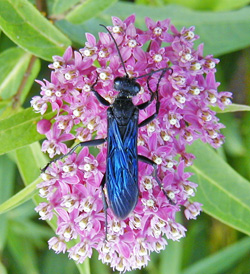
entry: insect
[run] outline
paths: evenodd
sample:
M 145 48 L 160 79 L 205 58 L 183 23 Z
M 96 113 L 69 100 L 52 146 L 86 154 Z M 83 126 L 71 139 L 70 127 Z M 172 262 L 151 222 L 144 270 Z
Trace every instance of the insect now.
M 172 205 L 172 202 L 157 176 L 157 164 L 150 159 L 137 153 L 137 146 L 138 128 L 145 126 L 156 118 L 159 112 L 160 104 L 158 92 L 159 84 L 163 76 L 168 70 L 172 71 L 172 68 L 165 68 L 153 71 L 144 75 L 134 78 L 129 78 L 122 57 L 115 39 L 109 30 L 103 24 L 102 26 L 107 30 L 113 40 L 123 67 L 125 72 L 125 76 L 115 78 L 114 83 L 114 89 L 119 92 L 117 96 L 112 104 L 100 95 L 94 88 L 98 82 L 98 76 L 96 81 L 92 86 L 91 90 L 101 104 L 108 107 L 107 111 L 108 133 L 106 138 L 98 139 L 82 142 L 73 147 L 68 153 L 57 158 L 48 163 L 42 170 L 43 173 L 51 163 L 57 160 L 65 157 L 71 154 L 79 147 L 92 146 L 96 146 L 107 142 L 107 159 L 106 172 L 101 182 L 102 196 L 104 207 L 105 217 L 106 237 L 107 235 L 107 212 L 108 204 L 104 192 L 104 187 L 106 184 L 109 204 L 110 209 L 118 219 L 125 219 L 134 209 L 137 203 L 139 194 L 138 179 L 138 160 L 153 166 L 154 170 L 152 174 L 164 194 Z M 147 85 L 151 95 L 149 100 L 138 105 L 134 105 L 131 98 L 138 94 L 141 89 L 140 85 L 136 80 L 143 77 L 147 77 Z M 156 99 L 156 112 L 138 124 L 139 111 L 148 107 Z M 149 85 L 149 79 L 153 73 L 160 73 L 155 92 L 152 91 Z

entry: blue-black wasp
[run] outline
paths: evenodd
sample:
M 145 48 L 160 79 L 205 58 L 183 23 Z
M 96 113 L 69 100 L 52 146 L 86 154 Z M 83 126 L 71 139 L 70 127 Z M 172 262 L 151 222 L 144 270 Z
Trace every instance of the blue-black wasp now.
M 116 41 L 109 29 L 102 25 L 100 25 L 106 29 L 113 40 L 123 67 L 125 75 L 121 77 L 116 77 L 114 81 L 114 89 L 119 92 L 113 103 L 111 103 L 101 96 L 95 89 L 98 82 L 98 75 L 95 83 L 92 85 L 91 90 L 101 104 L 108 107 L 107 111 L 108 133 L 106 138 L 98 139 L 82 142 L 73 147 L 68 153 L 57 158 L 49 162 L 42 170 L 44 173 L 50 164 L 71 154 L 79 147 L 92 146 L 97 146 L 107 141 L 107 155 L 106 172 L 102 180 L 101 185 L 105 216 L 106 237 L 107 235 L 107 212 L 108 204 L 105 197 L 104 190 L 106 184 L 108 197 L 109 206 L 116 217 L 120 219 L 125 219 L 134 209 L 137 203 L 139 194 L 138 179 L 138 160 L 153 166 L 154 170 L 152 174 L 159 186 L 170 203 L 173 203 L 163 188 L 161 183 L 157 176 L 157 164 L 150 159 L 137 153 L 137 146 L 138 128 L 145 126 L 158 116 L 160 105 L 158 90 L 161 79 L 168 70 L 172 72 L 172 68 L 162 68 L 140 76 L 135 78 L 130 78 L 126 70 L 126 68 Z M 131 98 L 138 94 L 141 89 L 140 85 L 136 80 L 143 77 L 147 77 L 147 86 L 151 96 L 149 100 L 138 105 L 134 105 Z M 156 99 L 156 112 L 138 124 L 139 111 L 148 107 Z M 149 81 L 151 74 L 160 73 L 155 92 L 150 88 Z

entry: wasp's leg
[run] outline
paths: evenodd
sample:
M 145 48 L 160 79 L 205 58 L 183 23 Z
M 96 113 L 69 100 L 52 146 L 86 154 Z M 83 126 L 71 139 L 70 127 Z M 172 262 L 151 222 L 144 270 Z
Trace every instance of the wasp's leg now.
M 109 101 L 108 101 L 99 94 L 94 88 L 96 85 L 98 81 L 98 76 L 97 79 L 95 83 L 91 86 L 91 91 L 93 92 L 97 99 L 102 105 L 109 106 L 111 105 Z
M 104 187 L 106 182 L 106 173 L 105 173 L 103 178 L 101 182 L 101 184 L 102 198 L 104 210 L 105 216 L 105 241 L 107 241 L 107 223 L 108 225 L 107 220 L 107 210 L 108 206 L 104 191 Z
M 138 125 L 139 128 L 144 126 L 153 121 L 158 115 L 160 106 L 160 102 L 156 102 L 156 112 L 152 115 L 150 116 L 140 123 Z
M 54 162 L 58 160 L 62 159 L 68 156 L 69 155 L 70 155 L 79 147 L 92 146 L 96 146 L 102 144 L 106 141 L 106 138 L 102 138 L 102 139 L 91 140 L 89 141 L 81 142 L 73 147 L 67 154 L 63 155 L 60 156 L 52 160 L 48 163 L 47 164 L 42 170 L 41 168 L 41 172 L 45 172 L 49 165 Z
M 151 77 L 148 77 L 147 81 L 147 85 L 149 90 L 151 93 L 151 97 L 149 101 L 142 104 L 137 107 L 140 109 L 142 109 L 148 106 L 153 100 L 156 96 L 156 112 L 140 123 L 139 123 L 138 127 L 142 127 L 146 125 L 155 119 L 158 115 L 160 107 L 159 95 L 158 94 L 159 84 L 163 76 L 166 71 L 167 70 L 163 70 L 161 74 L 157 83 L 156 91 L 154 93 L 152 90 L 149 85 L 149 78 Z
M 153 166 L 154 169 L 153 174 L 152 174 L 158 184 L 160 188 L 163 192 L 166 197 L 170 203 L 174 205 L 174 203 L 169 197 L 167 193 L 164 189 L 162 184 L 159 179 L 157 175 L 157 164 L 155 162 L 148 158 L 144 156 L 140 155 L 138 155 L 138 160 L 145 163 L 150 165 Z

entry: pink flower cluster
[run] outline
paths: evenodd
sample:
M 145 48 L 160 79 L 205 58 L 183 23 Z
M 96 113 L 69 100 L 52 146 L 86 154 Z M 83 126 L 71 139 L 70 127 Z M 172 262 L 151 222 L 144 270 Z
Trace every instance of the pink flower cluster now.
M 161 105 L 158 117 L 146 126 L 139 129 L 138 140 L 138 152 L 154 161 L 158 166 L 158 175 L 166 192 L 173 202 L 171 205 L 152 176 L 153 168 L 145 163 L 139 163 L 139 187 L 140 193 L 137 206 L 125 220 L 118 220 L 108 208 L 108 230 L 107 241 L 105 241 L 105 218 L 101 193 L 100 183 L 105 172 L 106 152 L 106 144 L 98 146 L 98 154 L 94 157 L 86 146 L 78 153 L 74 153 L 64 159 L 51 164 L 42 176 L 43 182 L 39 184 L 40 196 L 47 199 L 36 208 L 43 220 L 50 220 L 54 215 L 57 219 L 57 236 L 49 240 L 49 245 L 56 253 L 68 251 L 69 257 L 81 264 L 87 257 L 91 257 L 93 248 L 99 252 L 99 259 L 121 272 L 146 266 L 150 258 L 151 251 L 160 252 L 167 244 L 167 239 L 178 240 L 184 236 L 186 229 L 174 219 L 182 205 L 187 219 L 195 219 L 201 209 L 201 204 L 188 202 L 188 198 L 195 195 L 197 185 L 189 180 L 191 174 L 184 171 L 186 166 L 191 166 L 194 156 L 185 151 L 186 146 L 191 144 L 198 138 L 216 148 L 224 142 L 220 130 L 223 126 L 210 108 L 217 105 L 222 108 L 231 103 L 229 92 L 217 92 L 218 84 L 215 79 L 215 66 L 220 61 L 209 55 L 203 58 L 203 44 L 199 45 L 195 51 L 193 42 L 199 37 L 194 34 L 194 27 L 184 28 L 180 31 L 170 24 L 170 19 L 155 22 L 146 17 L 146 32 L 134 26 L 135 17 L 134 14 L 123 21 L 116 17 L 112 18 L 113 26 L 108 27 L 118 45 L 128 73 L 130 77 L 137 77 L 162 68 L 172 67 L 172 72 L 167 71 L 161 80 L 158 88 Z M 41 96 L 36 96 L 30 101 L 35 111 L 44 114 L 50 104 L 56 115 L 50 120 L 41 120 L 38 124 L 38 131 L 48 139 L 43 142 L 42 151 L 53 157 L 57 154 L 65 154 L 70 150 L 64 142 L 71 139 L 80 142 L 107 137 L 106 107 L 100 104 L 91 90 L 92 85 L 98 80 L 95 89 L 103 97 L 112 103 L 117 94 L 113 87 L 115 77 L 125 75 L 115 44 L 108 33 L 100 32 L 98 42 L 92 34 L 86 33 L 87 41 L 84 48 L 73 52 L 69 46 L 63 57 L 54 56 L 50 81 L 37 81 L 41 86 Z M 147 76 L 136 81 L 141 85 L 141 91 L 133 100 L 134 104 L 139 104 L 151 99 L 147 84 Z M 140 111 L 139 122 L 143 121 L 155 112 L 155 101 L 144 110 Z M 152 74 L 149 81 L 150 88 L 155 91 L 161 72 Z M 75 244 L 67 250 L 66 244 L 72 240 Z

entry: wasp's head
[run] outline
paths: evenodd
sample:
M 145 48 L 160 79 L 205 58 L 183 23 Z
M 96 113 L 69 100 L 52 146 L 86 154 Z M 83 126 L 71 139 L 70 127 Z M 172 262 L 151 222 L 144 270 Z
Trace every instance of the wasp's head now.
M 122 77 L 116 77 L 114 81 L 114 89 L 118 91 L 119 91 L 119 97 L 132 97 L 138 94 L 141 88 L 140 84 L 136 82 L 137 81 L 133 78 L 129 78 L 126 76 Z

